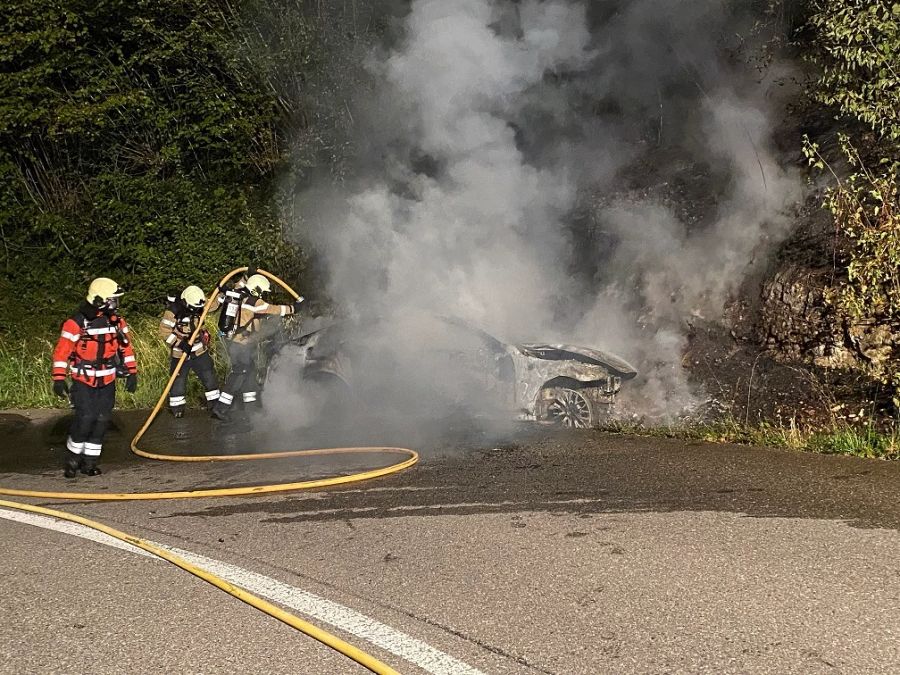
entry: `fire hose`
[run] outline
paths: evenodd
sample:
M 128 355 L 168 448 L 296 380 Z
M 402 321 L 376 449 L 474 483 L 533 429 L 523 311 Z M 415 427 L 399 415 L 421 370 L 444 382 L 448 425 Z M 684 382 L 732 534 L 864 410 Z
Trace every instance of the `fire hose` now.
M 294 457 L 348 454 L 381 454 L 404 455 L 405 459 L 385 467 L 349 474 L 310 480 L 251 486 L 180 491 L 117 493 L 19 490 L 0 486 L 0 495 L 37 498 L 88 501 L 154 500 L 255 495 L 326 487 L 368 480 L 404 470 L 418 462 L 418 453 L 410 449 L 394 447 L 357 447 L 312 449 L 278 452 L 214 455 L 173 455 L 149 452 L 139 448 L 138 443 L 159 414 L 165 400 L 189 353 L 182 349 L 182 354 L 173 370 L 165 387 L 153 409 L 130 443 L 130 449 L 134 454 L 148 459 L 183 462 L 205 462 L 244 461 Z M 52 509 L 0 499 L 0 506 L 47 515 L 89 527 L 147 551 L 208 582 L 235 597 L 334 649 L 375 673 L 396 675 L 397 671 L 339 638 L 297 617 L 158 546 L 83 517 Z M 206 318 L 217 301 L 217 291 L 210 296 L 188 341 L 190 346 L 198 339 Z M 278 284 L 296 300 L 300 296 L 281 279 L 265 270 L 257 269 L 256 273 L 261 274 Z M 234 277 L 246 271 L 248 267 L 239 267 L 226 274 L 220 281 L 216 290 L 223 287 Z

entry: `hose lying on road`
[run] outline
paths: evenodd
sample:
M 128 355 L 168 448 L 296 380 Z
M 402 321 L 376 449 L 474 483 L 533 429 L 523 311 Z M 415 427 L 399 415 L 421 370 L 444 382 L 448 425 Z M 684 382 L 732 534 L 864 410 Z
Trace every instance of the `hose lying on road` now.
M 385 467 L 356 473 L 311 480 L 252 486 L 184 491 L 138 492 L 128 493 L 45 491 L 23 490 L 0 487 L 0 495 L 36 498 L 90 501 L 151 500 L 254 495 L 325 487 L 368 480 L 398 472 L 418 462 L 418 453 L 407 448 L 377 447 L 332 448 L 244 454 L 188 456 L 153 453 L 139 449 L 138 443 L 158 415 L 188 353 L 184 351 L 151 413 L 131 441 L 130 448 L 134 454 L 148 459 L 185 462 L 213 462 L 258 460 L 304 456 L 371 453 L 405 455 L 404 460 Z M 253 595 L 157 546 L 94 521 L 76 515 L 32 505 L 0 500 L 0 506 L 47 515 L 90 527 L 145 550 L 170 562 L 334 649 L 375 673 L 394 675 L 397 671 L 333 635 Z M 248 267 L 238 267 L 224 276 L 210 296 L 188 342 L 193 345 L 199 335 L 205 320 L 216 301 L 217 291 L 234 277 L 246 271 Z M 264 270 L 255 270 L 281 286 L 295 299 L 300 298 L 298 294 L 280 278 Z
M 341 639 L 290 613 L 283 610 L 269 602 L 237 587 L 218 576 L 193 565 L 182 558 L 160 547 L 95 521 L 72 514 L 42 507 L 0 500 L 0 506 L 41 514 L 72 522 L 89 527 L 144 550 L 169 562 L 215 586 L 246 603 L 329 646 L 367 668 L 372 672 L 387 675 L 400 675 L 397 671 Z

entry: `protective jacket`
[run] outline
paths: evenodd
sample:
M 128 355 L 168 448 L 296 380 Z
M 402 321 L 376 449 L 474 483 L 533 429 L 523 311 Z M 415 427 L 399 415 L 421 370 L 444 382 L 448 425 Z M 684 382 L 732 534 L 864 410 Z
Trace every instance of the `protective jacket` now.
M 261 298 L 254 297 L 246 293 L 242 293 L 240 309 L 235 324 L 235 329 L 232 335 L 226 337 L 239 344 L 248 344 L 253 342 L 262 325 L 262 318 L 266 316 L 286 316 L 294 314 L 294 305 L 278 305 L 270 304 Z M 223 295 L 219 300 L 225 300 Z
M 74 381 L 93 387 L 105 386 L 115 381 L 118 369 L 130 374 L 137 374 L 137 364 L 129 336 L 129 329 L 123 317 L 104 314 L 88 303 L 83 303 L 79 310 L 62 324 L 61 333 L 53 354 L 52 379 L 64 380 L 69 369 Z
M 160 337 L 171 349 L 171 357 L 176 358 L 181 358 L 182 352 L 178 345 L 181 341 L 186 340 L 191 336 L 196 328 L 199 317 L 191 313 L 182 301 L 177 300 L 169 304 L 161 318 L 158 332 Z M 209 344 L 209 333 L 204 329 L 192 346 L 192 352 L 189 358 L 193 358 L 207 352 Z M 218 301 L 212 306 L 213 311 L 218 305 Z

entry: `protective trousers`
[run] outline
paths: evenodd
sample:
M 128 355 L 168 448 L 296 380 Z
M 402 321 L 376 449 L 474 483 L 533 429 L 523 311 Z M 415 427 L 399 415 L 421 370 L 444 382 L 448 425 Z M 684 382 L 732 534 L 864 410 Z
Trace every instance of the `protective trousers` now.
M 115 402 L 115 381 L 99 387 L 93 387 L 75 380 L 71 387 L 70 398 L 74 408 L 74 417 L 67 442 L 67 447 L 70 454 L 66 464 L 80 463 L 83 468 L 95 468 L 102 450 L 103 439 L 112 415 Z
M 221 417 L 227 414 L 236 396 L 241 396 L 244 403 L 257 402 L 257 390 L 255 360 L 256 345 L 232 342 L 226 342 L 231 365 L 231 371 L 219 397 L 215 412 L 217 417 Z
M 186 405 L 186 392 L 188 375 L 192 371 L 196 373 L 204 388 L 208 408 L 213 406 L 218 399 L 220 394 L 212 360 L 208 351 L 200 355 L 186 359 L 173 383 L 169 395 L 169 408 L 176 416 L 183 412 Z M 170 358 L 170 374 L 174 371 L 179 359 Z

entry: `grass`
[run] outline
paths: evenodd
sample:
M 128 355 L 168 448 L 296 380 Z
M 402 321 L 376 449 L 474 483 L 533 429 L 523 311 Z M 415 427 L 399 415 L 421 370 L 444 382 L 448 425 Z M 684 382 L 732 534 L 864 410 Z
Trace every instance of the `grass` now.
M 835 422 L 830 428 L 802 429 L 792 421 L 785 425 L 776 425 L 765 423 L 751 426 L 734 419 L 727 419 L 722 421 L 710 423 L 690 423 L 667 426 L 649 426 L 627 423 L 613 423 L 606 426 L 605 430 L 623 433 L 713 442 L 784 448 L 828 454 L 839 454 L 870 458 L 895 460 L 900 458 L 900 429 L 896 426 L 882 430 L 874 428 L 871 424 L 852 426 L 843 422 Z
M 68 401 L 53 395 L 50 373 L 52 352 L 56 342 L 56 336 L 11 339 L 0 336 L 0 409 L 19 408 L 68 408 Z M 139 371 L 137 392 L 128 394 L 121 386 L 117 394 L 117 407 L 128 409 L 147 409 L 155 404 L 169 377 L 169 350 L 157 336 L 158 318 L 138 316 L 129 321 Z M 193 376 L 189 377 L 188 402 L 197 405 L 203 399 L 201 387 L 197 378 Z M 212 352 L 221 384 L 227 365 L 217 349 L 213 347 Z M 210 326 L 211 333 L 215 334 L 214 327 Z
M 832 454 L 844 454 L 869 458 L 890 459 L 900 459 L 900 430 L 895 428 L 888 432 L 880 432 L 870 428 L 857 429 L 853 428 L 847 428 L 828 433 L 820 433 L 812 436 L 809 443 L 809 449 L 814 451 Z

